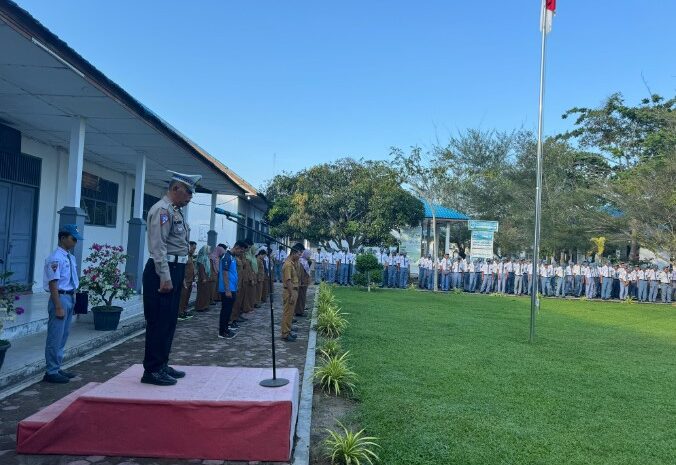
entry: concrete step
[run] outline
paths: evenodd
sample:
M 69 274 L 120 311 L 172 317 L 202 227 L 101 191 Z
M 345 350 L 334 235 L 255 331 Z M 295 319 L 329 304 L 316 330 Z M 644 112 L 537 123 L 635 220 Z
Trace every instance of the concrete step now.
M 34 302 L 33 317 L 9 328 L 14 337 L 10 338 L 3 333 L 4 339 L 10 339 L 11 345 L 6 354 L 4 363 L 0 371 L 0 399 L 11 394 L 14 390 L 40 380 L 45 371 L 46 365 L 44 354 L 46 334 L 46 318 L 39 316 L 38 303 Z M 139 296 L 127 302 L 116 303 L 126 309 L 122 312 L 118 329 L 114 331 L 95 331 L 91 312 L 86 315 L 78 315 L 72 324 L 64 355 L 64 366 L 71 366 L 132 337 L 143 333 L 145 329 L 145 321 L 143 313 L 142 300 Z M 194 306 L 195 292 L 189 304 Z M 47 314 L 45 298 L 43 312 Z

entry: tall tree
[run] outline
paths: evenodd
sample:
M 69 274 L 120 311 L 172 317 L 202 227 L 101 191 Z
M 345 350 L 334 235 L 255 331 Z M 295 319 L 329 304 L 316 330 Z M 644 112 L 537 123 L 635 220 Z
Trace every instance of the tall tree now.
M 676 152 L 676 98 L 665 99 L 655 93 L 636 106 L 627 106 L 621 93 L 614 93 L 599 108 L 571 108 L 563 117 L 576 116 L 575 129 L 563 134 L 562 138 L 574 140 L 582 147 L 594 150 L 608 161 L 611 171 L 603 190 L 608 209 L 619 212 L 607 223 L 608 228 L 614 228 L 613 233 L 626 237 L 631 243 L 630 258 L 637 262 L 639 240 L 652 249 L 669 248 L 669 241 L 665 242 L 663 234 L 655 234 L 673 226 L 673 219 L 670 215 L 676 207 L 667 195 L 662 194 L 670 189 L 651 189 L 649 184 L 654 183 L 653 174 L 663 175 L 663 182 L 669 182 L 669 175 Z M 657 168 L 664 170 L 657 173 L 652 172 Z M 645 206 L 660 206 L 656 210 Z
M 344 239 L 353 251 L 361 246 L 388 244 L 394 241 L 391 231 L 419 224 L 424 214 L 421 202 L 400 186 L 401 176 L 384 161 L 367 161 L 345 158 L 332 163 L 320 164 L 294 174 L 285 174 L 275 177 L 266 189 L 266 194 L 272 204 L 268 214 L 272 234 L 307 239 L 327 247 L 332 243 L 339 246 Z
M 446 170 L 440 162 L 436 153 L 424 153 L 420 147 L 413 147 L 408 155 L 400 148 L 393 147 L 390 154 L 393 160 L 394 165 L 403 177 L 404 185 L 410 189 L 427 203 L 432 215 L 432 229 L 433 245 L 432 256 L 435 263 L 434 268 L 433 290 L 436 291 L 438 286 L 438 277 L 437 268 L 439 235 L 437 234 L 436 219 L 436 207 L 441 204 L 441 197 L 443 193 L 443 187 L 446 182 L 445 178 Z

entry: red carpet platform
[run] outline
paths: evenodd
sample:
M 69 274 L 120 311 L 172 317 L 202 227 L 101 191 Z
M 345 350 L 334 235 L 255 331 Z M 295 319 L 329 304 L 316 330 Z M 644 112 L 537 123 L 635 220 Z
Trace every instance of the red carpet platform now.
M 27 454 L 52 454 L 230 460 L 235 461 L 289 461 L 292 450 L 299 396 L 299 375 L 297 369 L 278 369 L 278 377 L 289 379 L 289 385 L 277 388 L 265 388 L 258 385 L 259 380 L 271 377 L 271 369 L 186 366 L 176 368 L 186 371 L 187 375 L 174 386 L 160 387 L 139 383 L 143 369 L 141 365 L 135 365 L 105 383 L 90 383 L 21 422 L 17 434 L 17 452 Z

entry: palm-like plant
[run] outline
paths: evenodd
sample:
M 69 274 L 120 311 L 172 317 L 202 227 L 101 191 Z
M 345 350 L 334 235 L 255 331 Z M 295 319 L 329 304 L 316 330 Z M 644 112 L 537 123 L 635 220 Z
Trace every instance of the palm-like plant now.
M 314 376 L 323 390 L 329 394 L 333 391 L 338 396 L 342 391 L 347 390 L 354 391 L 355 386 L 356 374 L 350 370 L 347 364 L 347 360 L 349 352 L 346 352 L 340 356 L 336 355 L 331 356 L 327 353 L 322 351 L 323 363 L 315 368 L 315 372 Z
M 332 464 L 349 465 L 359 465 L 367 463 L 373 465 L 375 459 L 377 461 L 380 459 L 373 449 L 380 447 L 375 441 L 377 438 L 364 435 L 363 429 L 355 433 L 348 430 L 342 423 L 338 422 L 343 431 L 338 433 L 327 429 L 329 436 L 325 441 L 327 456 L 331 459 Z

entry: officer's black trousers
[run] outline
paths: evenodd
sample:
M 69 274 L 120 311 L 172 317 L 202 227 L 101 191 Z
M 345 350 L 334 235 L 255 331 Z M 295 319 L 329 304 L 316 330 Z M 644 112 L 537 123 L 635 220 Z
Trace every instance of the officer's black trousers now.
M 146 325 L 145 354 L 143 364 L 146 372 L 156 372 L 168 364 L 169 356 L 177 323 L 178 311 L 185 270 L 185 264 L 169 263 L 171 277 L 173 288 L 172 292 L 166 293 L 159 293 L 160 280 L 155 270 L 154 260 L 149 259 L 145 267 L 143 275 L 143 300 Z

